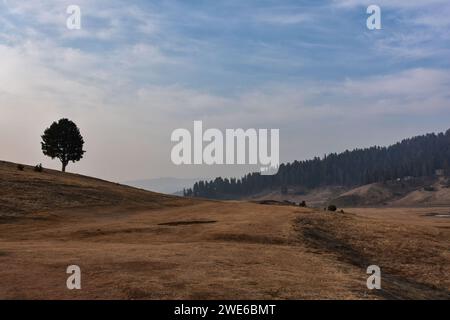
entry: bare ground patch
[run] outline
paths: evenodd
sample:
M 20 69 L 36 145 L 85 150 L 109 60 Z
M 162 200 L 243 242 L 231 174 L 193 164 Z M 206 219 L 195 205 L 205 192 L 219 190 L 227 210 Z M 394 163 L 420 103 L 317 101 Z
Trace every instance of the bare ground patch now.
M 156 228 L 151 227 L 147 227 L 145 228 L 126 228 L 116 229 L 110 230 L 112 229 L 104 230 L 99 228 L 94 230 L 82 230 L 75 232 L 72 234 L 72 238 L 92 238 L 101 236 L 105 236 L 125 234 L 129 234 L 152 233 L 158 230 L 156 230 Z
M 174 226 L 187 225 L 204 224 L 208 224 L 215 223 L 218 221 L 212 220 L 193 220 L 191 221 L 176 221 L 170 222 L 160 223 L 157 225 L 164 226 Z
M 5 257 L 11 255 L 9 253 L 4 251 L 0 251 L 0 257 Z
M 288 245 L 293 243 L 284 238 L 263 235 L 241 234 L 227 233 L 222 234 L 214 235 L 213 240 L 225 241 L 245 243 L 255 244 L 284 245 Z

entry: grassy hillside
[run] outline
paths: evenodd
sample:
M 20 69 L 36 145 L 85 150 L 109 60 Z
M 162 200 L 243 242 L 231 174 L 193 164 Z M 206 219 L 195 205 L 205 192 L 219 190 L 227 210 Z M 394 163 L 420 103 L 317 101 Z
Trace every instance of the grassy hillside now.
M 264 205 L 241 201 L 204 201 L 162 195 L 83 176 L 52 171 L 34 172 L 30 166 L 19 172 L 16 164 L 1 162 L 0 167 L 0 267 L 0 299 L 433 299 L 446 299 L 450 296 L 448 244 L 450 240 L 449 207 L 346 209 L 343 214 L 289 205 Z M 369 291 L 366 286 L 366 267 L 372 264 L 380 265 L 382 272 L 382 291 Z M 66 268 L 74 264 L 80 266 L 82 274 L 82 290 L 68 290 Z
M 341 207 L 366 206 L 401 206 L 405 207 L 434 206 L 446 206 L 450 205 L 450 190 L 447 178 L 441 177 L 426 177 L 422 178 L 401 179 L 397 180 L 371 184 L 352 189 L 338 196 L 338 197 L 329 201 Z
M 154 208 L 185 205 L 195 201 L 151 192 L 76 174 L 67 173 L 46 169 L 42 172 L 35 172 L 31 166 L 24 166 L 24 170 L 20 171 L 15 163 L 0 161 L 0 216 L 14 216 L 28 213 L 59 209 L 101 206 L 116 206 L 120 205 L 153 207 Z
M 308 206 L 320 208 L 332 204 L 342 207 L 378 207 L 382 206 L 395 207 L 417 207 L 450 206 L 450 183 L 447 177 L 430 176 L 417 178 L 409 177 L 407 178 L 369 184 L 354 188 L 350 188 L 342 186 L 331 186 L 316 188 L 309 190 L 293 187 L 287 188 L 287 193 L 283 194 L 278 190 L 267 190 L 256 195 L 247 198 L 253 200 L 274 200 L 281 201 L 286 200 L 296 202 L 306 201 Z

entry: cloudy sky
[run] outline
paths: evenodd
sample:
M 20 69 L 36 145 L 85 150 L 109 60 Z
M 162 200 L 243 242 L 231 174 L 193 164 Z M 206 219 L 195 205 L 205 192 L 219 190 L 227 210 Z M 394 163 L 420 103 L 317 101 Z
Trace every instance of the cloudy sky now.
M 326 153 L 373 145 L 387 145 L 403 138 L 428 132 L 444 131 L 450 127 L 450 2 L 446 0 L 394 0 L 290 1 L 286 0 L 160 1 L 73 0 L 69 1 L 0 0 L 0 159 L 30 164 L 43 163 L 45 167 L 59 168 L 60 164 L 43 156 L 40 147 L 40 134 L 53 121 L 65 116 L 77 123 L 85 137 L 87 154 L 81 162 L 69 165 L 68 171 L 119 181 L 169 176 L 182 177 L 210 177 L 218 175 L 241 175 L 246 168 L 231 166 L 174 166 L 170 159 L 172 131 L 177 128 L 192 129 L 194 120 L 202 120 L 204 127 L 225 128 L 280 128 L 281 161 L 308 158 Z M 382 30 L 367 30 L 367 6 L 371 4 L 380 5 L 382 12 Z M 67 5 L 79 5 L 82 14 L 80 31 L 66 28 Z

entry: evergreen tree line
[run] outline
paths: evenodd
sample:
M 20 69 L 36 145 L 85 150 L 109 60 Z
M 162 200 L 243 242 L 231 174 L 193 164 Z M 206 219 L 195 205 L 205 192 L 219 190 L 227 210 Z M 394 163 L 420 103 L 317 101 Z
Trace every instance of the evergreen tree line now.
M 258 173 L 250 173 L 239 179 L 231 179 L 218 177 L 214 180 L 196 182 L 192 188 L 184 190 L 184 196 L 215 198 L 224 198 L 246 196 L 252 195 L 265 190 L 286 189 L 287 186 L 300 186 L 309 189 L 324 186 L 345 186 L 349 187 L 390 180 L 410 176 L 414 177 L 431 176 L 439 169 L 443 169 L 446 175 L 450 172 L 450 129 L 444 133 L 423 135 L 404 140 L 388 147 L 381 147 L 377 146 L 340 153 L 333 153 L 326 155 L 322 158 L 317 157 L 304 161 L 297 161 L 280 165 L 278 173 L 272 176 L 265 176 Z

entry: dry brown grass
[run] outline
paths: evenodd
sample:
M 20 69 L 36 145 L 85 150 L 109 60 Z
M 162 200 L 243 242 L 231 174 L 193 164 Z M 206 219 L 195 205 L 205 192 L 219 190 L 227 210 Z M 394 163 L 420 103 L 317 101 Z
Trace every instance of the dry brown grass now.
M 357 298 L 363 295 L 347 287 L 352 284 L 356 287 L 363 284 L 353 278 L 357 270 L 326 255 L 315 254 L 296 240 L 297 235 L 293 227 L 293 221 L 298 214 L 291 208 L 276 208 L 246 203 L 204 203 L 186 207 L 124 212 L 120 215 L 110 209 L 57 211 L 49 220 L 24 220 L 0 225 L 0 251 L 6 253 L 1 259 L 0 277 L 2 281 L 0 288 L 0 298 L 58 298 L 179 299 L 221 298 L 228 299 L 256 298 L 265 299 L 304 298 Z M 66 290 L 65 285 L 65 268 L 71 264 L 78 264 L 83 270 L 83 289 L 77 292 Z M 208 221 L 214 219 L 215 223 L 172 224 L 181 221 Z M 345 290 L 336 290 L 343 283 Z
M 14 164 L 0 163 L 0 214 L 3 218 L 0 222 L 0 298 L 9 299 L 312 299 L 442 298 L 449 292 L 448 271 L 449 219 L 427 216 L 420 211 L 395 212 L 390 210 L 356 209 L 343 215 L 320 212 L 291 206 L 274 206 L 243 202 L 196 201 L 157 194 L 85 177 L 49 171 L 36 173 L 26 167 L 24 172 L 17 170 Z M 382 267 L 384 292 L 373 293 L 366 288 L 366 262 L 377 262 Z M 80 265 L 82 272 L 82 290 L 69 291 L 66 287 L 66 267 L 72 264 Z
M 426 212 L 448 212 L 449 208 L 396 208 L 384 209 L 360 208 L 358 209 L 349 209 L 349 213 L 344 214 L 338 213 L 333 214 L 322 212 L 317 212 L 302 216 L 298 218 L 298 228 L 302 239 L 315 247 L 321 248 L 333 253 L 340 259 L 356 266 L 362 267 L 374 264 L 380 266 L 383 272 L 383 289 L 380 294 L 388 298 L 400 298 L 423 299 L 429 298 L 444 299 L 450 299 L 450 226 L 449 219 L 427 216 Z
M 1 192 L 0 203 L 0 218 L 19 216 L 23 216 L 30 212 L 34 213 L 60 209 L 89 207 L 120 206 L 161 208 L 162 207 L 184 205 L 194 201 L 171 196 L 154 193 L 94 178 L 74 174 L 64 173 L 44 168 L 44 172 L 35 172 L 31 166 L 25 166 L 23 171 L 17 170 L 17 164 L 0 161 L 0 188 Z

